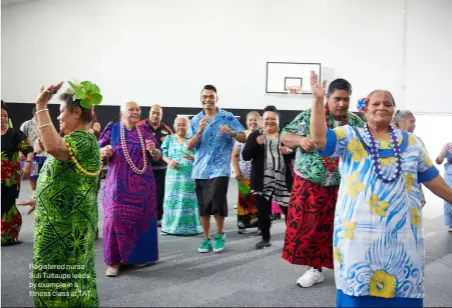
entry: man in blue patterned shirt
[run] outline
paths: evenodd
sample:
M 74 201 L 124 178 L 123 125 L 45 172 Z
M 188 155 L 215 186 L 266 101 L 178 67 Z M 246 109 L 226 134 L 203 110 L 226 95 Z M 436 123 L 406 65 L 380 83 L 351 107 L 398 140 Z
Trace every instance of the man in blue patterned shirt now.
M 215 238 L 214 252 L 221 252 L 225 247 L 226 236 L 223 229 L 224 225 L 224 219 L 228 216 L 227 193 L 230 174 L 230 164 L 233 147 L 233 138 L 242 143 L 247 140 L 244 132 L 244 128 L 232 113 L 224 111 L 216 106 L 218 100 L 217 91 L 215 87 L 211 85 L 205 85 L 201 93 L 201 103 L 204 109 L 192 119 L 189 131 L 187 135 L 190 139 L 186 145 L 189 150 L 196 149 L 196 154 L 192 176 L 195 180 L 196 186 L 196 191 L 203 230 L 204 235 L 204 239 L 198 251 L 202 253 L 209 252 L 212 247 L 210 236 L 210 220 L 212 215 L 215 215 L 217 231 Z

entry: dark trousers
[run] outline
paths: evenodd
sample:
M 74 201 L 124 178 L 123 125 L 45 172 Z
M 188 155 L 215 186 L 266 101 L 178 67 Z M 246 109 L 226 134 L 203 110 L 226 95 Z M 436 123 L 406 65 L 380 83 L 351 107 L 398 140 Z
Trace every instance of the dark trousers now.
M 258 211 L 257 216 L 258 216 L 258 220 L 260 231 L 261 229 L 262 239 L 265 241 L 270 241 L 271 235 L 270 236 L 271 219 L 272 209 L 271 205 L 272 203 L 272 199 L 268 200 L 260 195 L 256 195 L 256 203 Z M 287 217 L 288 207 L 280 207 L 285 216 L 286 221 L 287 223 Z
M 163 207 L 165 192 L 165 185 L 166 169 L 156 169 L 158 170 L 154 170 L 154 174 L 157 192 L 157 204 L 158 208 L 157 212 L 158 214 L 158 218 L 159 222 L 162 218 L 163 216 Z

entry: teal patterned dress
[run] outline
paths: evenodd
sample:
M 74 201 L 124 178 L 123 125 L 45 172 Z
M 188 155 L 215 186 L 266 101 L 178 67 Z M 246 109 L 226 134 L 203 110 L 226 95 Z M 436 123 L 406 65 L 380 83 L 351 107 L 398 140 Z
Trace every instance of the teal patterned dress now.
M 34 291 L 30 291 L 34 297 L 36 307 L 99 307 L 96 283 L 95 262 L 95 238 L 98 219 L 98 212 L 96 200 L 98 177 L 83 173 L 73 160 L 62 161 L 50 156 L 46 161 L 40 173 L 37 184 L 37 199 L 35 224 L 33 257 L 34 261 L 32 274 Z M 75 131 L 63 138 L 74 155 L 75 159 L 82 168 L 89 172 L 94 172 L 100 169 L 100 154 L 95 136 L 87 132 L 81 131 Z
M 177 135 L 169 135 L 165 140 L 162 145 L 163 156 L 178 162 L 178 169 L 174 169 L 168 166 L 165 184 L 164 213 L 162 223 L 162 232 L 179 235 L 193 235 L 202 233 L 202 228 L 200 224 L 199 209 L 195 189 L 195 183 L 192 177 L 193 163 L 193 159 L 185 158 L 186 153 L 193 155 L 196 153 L 192 150 L 187 150 L 187 139 L 182 143 L 177 142 Z

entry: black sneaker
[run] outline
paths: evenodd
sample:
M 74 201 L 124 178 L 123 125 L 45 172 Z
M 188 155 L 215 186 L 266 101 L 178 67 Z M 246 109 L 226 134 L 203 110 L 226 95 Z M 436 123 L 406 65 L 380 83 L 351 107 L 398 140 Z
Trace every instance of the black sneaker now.
M 271 245 L 272 244 L 268 241 L 263 240 L 259 242 L 255 245 L 256 250 L 257 249 L 262 249 L 266 247 L 270 247 Z

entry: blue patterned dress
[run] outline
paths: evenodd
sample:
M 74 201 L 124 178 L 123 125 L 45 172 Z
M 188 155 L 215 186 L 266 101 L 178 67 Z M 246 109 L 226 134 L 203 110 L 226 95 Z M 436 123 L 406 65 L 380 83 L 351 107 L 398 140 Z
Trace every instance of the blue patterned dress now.
M 451 143 L 447 145 L 446 152 L 446 162 L 444 166 L 445 171 L 444 176 L 446 182 L 451 188 L 452 186 L 452 143 Z M 451 204 L 446 201 L 445 200 L 444 209 L 444 217 L 445 225 L 449 227 L 452 227 L 452 204 Z
M 193 160 L 185 157 L 186 153 L 193 155 L 195 154 L 194 150 L 187 150 L 187 143 L 188 139 L 185 139 L 183 143 L 178 143 L 176 135 L 169 135 L 164 141 L 162 145 L 162 150 L 163 156 L 175 161 L 179 164 L 177 170 L 168 166 L 165 182 L 165 194 L 163 207 L 164 211 L 162 222 L 162 231 L 169 234 L 186 235 L 193 235 L 202 233 L 202 228 L 200 222 L 198 203 L 195 191 L 195 183 L 192 178 Z
M 332 155 L 341 157 L 340 172 L 342 176 L 335 216 L 333 240 L 335 279 L 338 292 L 338 306 L 346 305 L 355 306 L 396 306 L 413 307 L 422 306 L 424 294 L 424 244 L 421 209 L 421 183 L 430 181 L 440 174 L 433 165 L 425 150 L 414 135 L 396 129 L 396 134 L 399 141 L 402 158 L 402 173 L 395 182 L 387 184 L 377 178 L 370 155 L 370 141 L 362 128 L 344 126 L 328 130 L 326 147 L 320 154 L 324 156 Z M 383 176 L 390 177 L 396 172 L 396 161 L 390 141 L 377 141 Z

